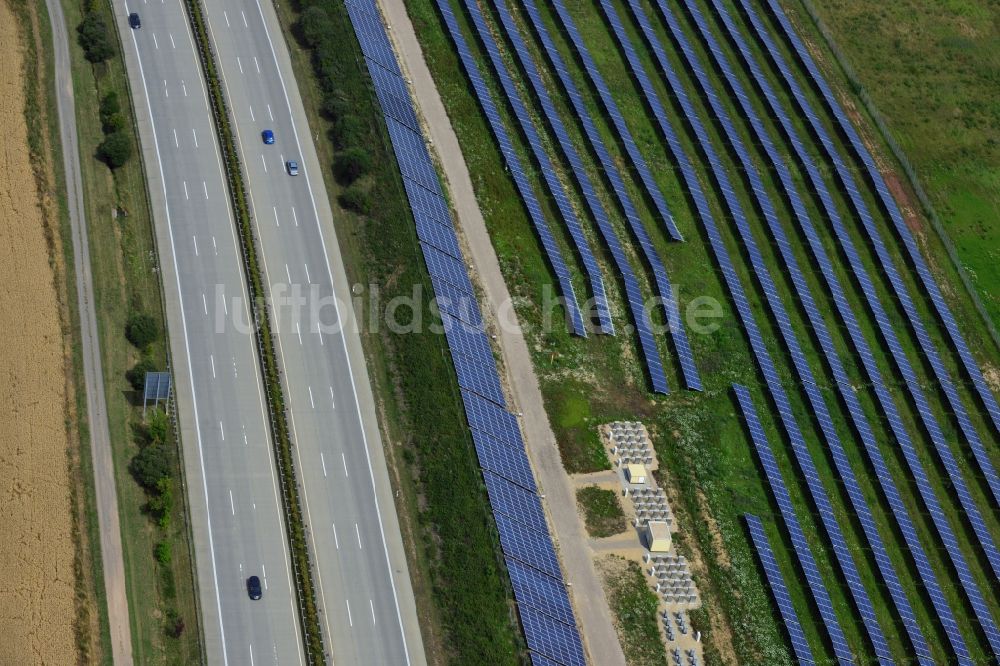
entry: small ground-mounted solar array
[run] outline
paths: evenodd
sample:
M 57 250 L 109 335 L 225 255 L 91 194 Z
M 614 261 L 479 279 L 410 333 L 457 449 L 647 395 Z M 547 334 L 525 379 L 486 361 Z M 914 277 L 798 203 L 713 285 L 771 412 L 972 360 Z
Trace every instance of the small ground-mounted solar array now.
M 345 4 L 373 81 L 415 219 L 420 220 L 417 229 L 421 247 L 437 295 L 446 295 L 451 304 L 441 312 L 449 348 L 457 372 L 464 405 L 508 566 L 529 650 L 534 663 L 553 663 L 571 666 L 585 666 L 584 650 L 558 560 L 546 522 L 516 417 L 507 410 L 498 372 L 469 275 L 461 257 L 453 254 L 458 245 L 455 230 L 432 162 L 375 0 L 350 0 Z

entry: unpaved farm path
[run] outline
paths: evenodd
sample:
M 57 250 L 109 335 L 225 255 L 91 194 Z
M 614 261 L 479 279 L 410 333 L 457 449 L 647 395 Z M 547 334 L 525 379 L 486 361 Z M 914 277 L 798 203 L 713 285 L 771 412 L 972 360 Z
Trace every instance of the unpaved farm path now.
M 24 56 L 18 30 L 19 24 L 5 0 L 0 0 L 0 124 L 4 135 L 0 147 L 0 337 L 0 525 L 0 664 L 71 664 L 76 663 L 74 557 L 66 416 L 67 390 L 59 303 L 46 235 L 45 221 L 29 157 L 23 92 Z

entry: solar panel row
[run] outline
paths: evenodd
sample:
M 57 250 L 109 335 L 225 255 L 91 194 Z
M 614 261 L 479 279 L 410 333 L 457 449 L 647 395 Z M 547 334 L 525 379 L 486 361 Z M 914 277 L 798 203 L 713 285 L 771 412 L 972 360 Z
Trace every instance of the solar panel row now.
M 614 332 L 601 270 L 555 169 L 551 163 L 532 120 L 518 94 L 511 98 L 509 91 L 508 97 L 520 125 L 524 131 L 533 154 L 540 167 L 543 178 L 555 202 L 581 260 L 593 293 L 601 331 L 608 333 Z M 473 88 L 494 132 L 529 214 L 547 227 L 540 205 L 506 130 L 491 93 L 460 29 L 449 2 L 438 2 L 441 13 L 456 45 L 459 55 Z M 549 231 L 543 240 L 543 244 L 551 243 L 555 250 L 555 242 Z M 502 81 L 506 92 L 509 81 Z
M 778 3 L 773 0 L 768 0 L 768 4 L 799 58 L 820 90 L 827 105 L 855 151 L 861 159 L 883 205 L 888 211 L 897 233 L 903 241 L 910 259 L 916 268 L 921 283 L 931 298 L 932 303 L 958 352 L 964 366 L 989 413 L 995 428 L 1000 432 L 1000 406 L 986 381 L 937 285 L 893 196 L 881 175 L 873 158 L 858 135 L 849 118 L 840 105 L 812 58 L 807 51 Z M 746 0 L 741 0 L 743 6 L 747 5 Z
M 782 334 L 786 337 L 798 372 L 833 455 L 834 462 L 875 558 L 876 564 L 907 632 L 917 658 L 931 665 L 932 654 L 877 528 L 876 523 L 833 425 L 829 410 L 788 322 L 788 318 L 748 227 L 737 220 L 740 231 L 780 323 Z M 761 178 L 727 112 L 717 101 L 716 91 L 706 78 L 674 16 L 667 14 L 671 29 L 720 121 L 727 139 L 731 142 L 763 212 L 767 226 L 787 268 L 797 295 L 800 299 L 859 432 L 870 434 L 872 429 L 859 405 L 823 316 L 819 310 Z M 778 175 L 801 225 L 811 228 L 811 222 L 785 161 L 772 140 L 696 5 L 688 2 L 688 9 L 706 44 L 751 126 L 759 144 L 763 146 Z M 847 319 L 855 321 L 849 306 L 837 282 L 833 284 L 836 306 Z M 819 258 L 825 269 L 831 268 L 830 275 L 836 279 L 824 252 Z M 868 347 L 862 335 L 855 343 Z M 861 334 L 855 323 L 852 334 Z
M 445 333 L 456 370 L 476 452 L 483 474 L 504 552 L 508 562 L 529 649 L 534 663 L 545 663 L 544 657 L 560 664 L 585 666 L 583 649 L 553 544 L 548 531 L 517 419 L 507 411 L 497 369 L 469 275 L 464 264 L 435 171 L 419 128 L 409 124 L 410 115 L 399 106 L 403 101 L 416 118 L 374 0 L 349 0 L 346 5 L 376 90 L 417 226 L 417 233 L 432 282 Z
M 652 330 L 652 324 L 646 309 L 639 282 L 605 210 L 587 173 L 582 160 L 567 133 L 560 117 L 546 94 L 541 100 L 546 119 L 551 126 L 578 182 L 603 238 L 625 283 L 626 295 L 640 340 L 640 345 L 655 392 L 668 393 L 668 387 L 661 357 Z M 474 23 L 507 96 L 524 129 L 525 125 L 518 110 L 522 109 L 524 119 L 528 118 L 521 96 L 476 3 L 466 2 Z M 458 28 L 447 0 L 437 0 L 450 31 L 455 32 Z
M 722 192 L 750 258 L 753 270 L 762 287 L 812 407 L 846 485 L 857 492 L 849 493 L 855 510 L 863 518 L 870 513 L 842 447 L 825 402 L 795 334 L 788 314 L 747 221 L 745 213 L 736 195 L 736 190 L 682 84 L 669 62 L 663 58 L 659 64 L 688 124 L 693 130 L 701 149 Z M 878 621 L 874 607 L 863 585 L 853 557 L 833 512 L 832 506 L 816 472 L 814 463 L 792 414 L 788 398 L 777 378 L 777 371 L 769 357 L 754 350 L 789 435 L 796 458 L 802 470 L 814 501 L 818 507 L 836 556 L 877 657 L 884 662 L 891 662 L 891 653 Z M 662 14 L 685 58 L 688 68 L 694 75 L 733 148 L 769 223 L 781 226 L 756 168 L 700 63 L 688 43 L 674 14 L 663 2 L 657 2 Z M 633 1 L 633 10 L 649 41 L 657 39 L 643 10 Z M 887 576 L 887 583 L 899 587 L 898 578 L 887 555 L 880 562 L 880 572 Z M 869 520 L 864 534 L 874 546 L 885 552 L 873 520 Z M 601 0 L 606 12 L 614 11 L 609 0 Z M 900 595 L 905 611 L 913 615 L 904 595 Z M 813 318 L 823 320 L 813 305 Z M 802 281 L 797 286 L 801 293 L 806 284 Z M 920 636 L 920 642 L 926 652 L 926 644 Z
M 760 518 L 750 514 L 744 515 L 753 542 L 772 593 L 789 636 L 796 660 L 801 664 L 814 664 L 815 661 L 794 608 L 783 577 L 778 566 Z
M 957 659 L 962 662 L 971 659 L 964 640 L 914 527 L 908 511 L 890 474 L 879 449 L 873 432 L 842 366 L 828 352 L 835 381 L 846 404 L 901 532 L 915 562 L 916 568 Z M 900 443 L 912 448 L 893 399 L 886 387 L 879 369 L 846 297 L 829 257 L 808 216 L 803 214 L 800 200 L 783 161 L 775 161 L 778 172 L 796 210 L 796 217 L 833 296 L 834 303 L 849 333 L 851 339 L 876 390 L 876 394 L 893 429 L 901 428 Z M 785 132 L 805 169 L 828 217 L 840 225 L 839 214 L 820 172 L 803 145 L 794 125 L 761 71 L 759 66 L 725 7 L 717 0 L 710 0 L 753 78 Z M 764 128 L 758 129 L 756 114 L 744 103 L 745 97 L 738 81 L 730 81 L 761 143 L 770 155 L 774 152 L 772 143 Z M 701 27 L 705 23 L 697 7 L 690 3 L 689 11 Z
M 680 315 L 678 303 L 662 261 L 650 238 L 630 196 L 615 161 L 608 152 L 606 145 L 550 36 L 533 0 L 521 0 L 538 34 L 590 143 L 600 162 L 624 211 L 626 220 L 652 270 L 658 294 L 664 309 L 687 388 L 699 391 L 703 388 Z M 548 93 L 540 76 L 534 59 L 521 36 L 504 0 L 493 0 L 501 20 L 536 94 L 540 98 L 548 98 Z M 621 119 L 609 90 L 600 75 L 571 17 L 560 0 L 554 0 L 553 4 L 561 22 L 587 66 L 588 73 L 614 117 Z M 634 147 L 634 142 L 622 120 L 617 126 L 624 145 Z
M 768 482 L 782 518 L 789 533 L 795 553 L 831 642 L 835 656 L 842 663 L 854 663 L 854 658 L 835 614 L 830 597 L 795 512 L 790 496 L 759 419 L 748 389 L 739 385 L 733 385 L 734 389 Z

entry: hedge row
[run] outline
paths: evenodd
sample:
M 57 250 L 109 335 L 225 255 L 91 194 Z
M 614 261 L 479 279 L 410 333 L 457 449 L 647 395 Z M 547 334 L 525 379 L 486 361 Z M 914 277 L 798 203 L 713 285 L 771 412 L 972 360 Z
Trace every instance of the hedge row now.
M 243 256 L 262 370 L 285 512 L 293 575 L 296 581 L 297 598 L 307 662 L 318 665 L 326 663 L 316 601 L 316 597 L 295 470 L 285 406 L 269 315 L 264 299 L 265 290 L 259 267 L 247 195 L 234 136 L 220 78 L 217 71 L 200 0 L 186 0 L 188 16 L 192 26 L 209 92 L 209 98 L 224 159 L 229 191 L 236 215 L 240 243 Z

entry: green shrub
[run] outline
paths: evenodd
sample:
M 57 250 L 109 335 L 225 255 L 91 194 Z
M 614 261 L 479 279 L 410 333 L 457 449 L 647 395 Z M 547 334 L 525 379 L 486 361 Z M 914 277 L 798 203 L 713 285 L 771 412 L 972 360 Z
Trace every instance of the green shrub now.
M 158 563 L 163 566 L 168 566 L 172 560 L 172 547 L 169 541 L 164 540 L 156 544 L 154 551 L 155 557 Z
M 324 9 L 318 6 L 313 6 L 306 9 L 299 17 L 296 27 L 302 40 L 309 48 L 313 48 L 322 43 L 333 31 L 333 25 L 330 16 Z
M 147 504 L 147 508 L 156 521 L 158 526 L 163 529 L 168 529 L 170 522 L 170 518 L 172 514 L 174 498 L 173 493 L 173 482 L 171 478 L 166 477 L 161 479 L 157 482 L 155 493 L 152 494 Z
M 138 312 L 134 312 L 129 315 L 126 326 L 126 337 L 137 349 L 145 349 L 156 340 L 158 339 L 160 333 L 158 324 L 154 318 L 146 313 Z
M 365 215 L 369 213 L 371 209 L 371 198 L 369 192 L 357 184 L 349 187 L 342 193 L 338 196 L 338 201 L 343 208 L 361 214 Z
M 158 369 L 156 364 L 151 358 L 143 356 L 125 375 L 132 387 L 136 391 L 142 391 L 144 387 L 145 376 L 147 372 L 156 372 Z
M 153 443 L 143 447 L 133 458 L 130 464 L 130 471 L 135 479 L 143 488 L 152 493 L 158 491 L 161 481 L 170 480 L 172 460 L 172 451 L 168 446 L 162 443 Z
M 371 170 L 371 155 L 365 148 L 355 147 L 337 153 L 334 164 L 334 173 L 337 180 L 344 185 L 349 185 Z
M 108 134 L 97 150 L 97 156 L 108 165 L 112 169 L 118 168 L 122 166 L 128 161 L 132 154 L 132 144 L 127 132 L 120 129 Z
M 88 12 L 78 27 L 78 40 L 87 60 L 93 63 L 97 63 L 105 61 L 112 57 L 115 53 L 113 37 L 103 17 L 95 12 Z

